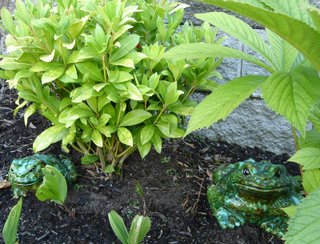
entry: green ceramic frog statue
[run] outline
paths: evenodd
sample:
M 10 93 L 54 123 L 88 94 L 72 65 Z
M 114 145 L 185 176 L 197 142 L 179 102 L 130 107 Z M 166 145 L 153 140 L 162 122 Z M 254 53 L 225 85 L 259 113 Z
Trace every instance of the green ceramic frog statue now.
M 41 169 L 46 165 L 50 165 L 58 169 L 64 176 L 68 182 L 75 181 L 77 175 L 75 167 L 73 163 L 66 157 L 61 155 L 58 157 L 51 155 L 35 154 L 35 155 L 24 157 L 26 158 L 17 159 L 13 160 L 9 170 L 8 177 L 12 185 L 13 194 L 16 199 L 21 196 L 25 196 L 28 190 L 34 190 L 41 184 L 43 176 Z
M 218 168 L 213 174 L 213 185 L 208 188 L 208 200 L 213 213 L 222 229 L 239 227 L 245 223 L 257 224 L 267 231 L 282 238 L 287 228 L 288 217 L 281 208 L 299 204 L 302 197 L 300 193 L 300 182 L 294 177 L 289 175 L 285 167 L 281 165 L 263 161 L 259 162 L 250 159 L 245 161 Z

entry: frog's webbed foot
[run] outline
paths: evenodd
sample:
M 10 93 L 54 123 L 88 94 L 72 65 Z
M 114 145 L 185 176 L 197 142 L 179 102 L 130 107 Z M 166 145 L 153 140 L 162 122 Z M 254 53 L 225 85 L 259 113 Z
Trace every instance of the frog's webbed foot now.
M 231 210 L 227 210 L 221 207 L 214 213 L 214 214 L 219 223 L 219 224 L 222 229 L 226 229 L 228 228 L 232 229 L 236 227 L 238 227 L 244 224 L 245 223 L 245 219 L 244 218 L 241 214 L 237 213 L 236 212 Z
M 288 217 L 282 216 L 278 216 L 274 217 L 270 217 L 267 221 L 266 219 L 261 225 L 261 228 L 265 230 L 265 231 L 278 236 L 280 238 L 282 238 L 284 236 L 288 225 L 287 226 Z
M 18 187 L 12 187 L 13 194 L 13 198 L 16 198 L 17 199 L 21 197 L 25 197 L 27 192 L 26 190 Z

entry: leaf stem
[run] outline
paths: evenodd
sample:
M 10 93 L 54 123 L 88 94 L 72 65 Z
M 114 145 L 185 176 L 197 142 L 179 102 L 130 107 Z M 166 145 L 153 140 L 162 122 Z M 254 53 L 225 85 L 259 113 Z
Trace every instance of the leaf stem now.
M 291 126 L 293 137 L 295 145 L 296 152 L 297 151 L 300 149 L 300 148 L 298 140 L 297 132 L 294 126 Z M 299 164 L 300 175 L 303 176 L 304 173 L 303 172 L 302 165 Z
M 161 116 L 164 112 L 166 110 L 166 106 L 164 105 L 162 109 L 158 115 L 156 119 L 153 123 L 154 124 L 156 124 L 160 118 Z
M 97 147 L 97 153 L 99 157 L 102 169 L 105 169 L 106 165 L 106 163 L 103 151 L 101 147 Z

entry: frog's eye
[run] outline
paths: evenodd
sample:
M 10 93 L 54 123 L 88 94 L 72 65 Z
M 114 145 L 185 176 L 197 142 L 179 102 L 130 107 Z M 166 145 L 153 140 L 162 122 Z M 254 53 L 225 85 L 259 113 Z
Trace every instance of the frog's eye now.
M 275 171 L 274 175 L 279 178 L 280 178 L 281 174 L 281 171 L 278 167 Z
M 246 176 L 251 175 L 251 173 L 249 169 L 248 168 L 244 168 L 242 172 L 244 176 L 245 175 Z

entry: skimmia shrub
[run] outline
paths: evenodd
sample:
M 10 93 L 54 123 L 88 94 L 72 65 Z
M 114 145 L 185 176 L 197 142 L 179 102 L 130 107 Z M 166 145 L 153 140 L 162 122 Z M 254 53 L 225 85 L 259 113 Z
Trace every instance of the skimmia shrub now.
M 291 218 L 289 222 L 289 227 L 285 239 L 287 243 L 317 243 L 320 237 L 319 230 L 320 206 L 320 90 L 320 80 L 319 76 L 320 66 L 320 9 L 310 6 L 307 0 L 264 1 L 260 0 L 202 0 L 205 2 L 234 11 L 254 20 L 267 28 L 268 43 L 264 42 L 260 36 L 246 24 L 232 16 L 222 13 L 209 13 L 197 15 L 200 19 L 205 20 L 213 24 L 239 39 L 263 57 L 263 63 L 255 59 L 250 60 L 248 56 L 242 56 L 232 50 L 226 50 L 220 56 L 231 56 L 244 59 L 254 63 L 264 68 L 270 72 L 270 76 L 251 76 L 241 77 L 220 87 L 195 109 L 188 130 L 190 132 L 198 128 L 204 127 L 225 117 L 255 90 L 261 86 L 264 100 L 268 106 L 288 120 L 292 126 L 298 151 L 289 160 L 299 163 L 301 167 L 302 185 L 307 196 L 294 212 L 290 209 L 286 209 Z M 179 55 L 180 58 L 197 57 L 205 58 L 210 56 L 210 52 L 218 49 L 215 45 L 197 44 L 185 44 L 168 51 L 167 57 Z M 313 126 L 312 130 L 306 130 L 307 121 Z M 297 129 L 300 133 L 300 138 L 295 134 Z
M 10 87 L 18 91 L 17 110 L 25 107 L 24 116 L 26 125 L 30 116 L 38 112 L 51 122 L 51 126 L 38 136 L 33 145 L 34 152 L 38 152 L 59 141 L 66 152 L 71 147 L 83 154 L 82 163 L 86 164 L 99 161 L 106 173 L 119 169 L 128 155 L 138 149 L 141 156 L 145 157 L 153 146 L 157 152 L 161 151 L 163 138 L 177 138 L 184 136 L 184 130 L 180 127 L 184 117 L 192 112 L 194 105 L 188 98 L 197 89 L 212 89 L 216 87 L 216 83 L 207 77 L 220 75 L 214 70 L 221 62 L 220 58 L 213 57 L 189 61 L 165 59 L 163 55 L 165 51 L 178 44 L 199 42 L 220 44 L 221 40 L 216 40 L 215 32 L 205 23 L 200 29 L 188 24 L 180 27 L 186 5 L 166 1 L 118 0 L 60 0 L 54 1 L 40 0 L 34 1 L 28 0 L 24 2 L 17 0 L 13 16 L 4 7 L 1 11 L 1 27 L 8 32 L 6 39 L 7 53 L 1 56 L 0 75 L 8 81 Z

